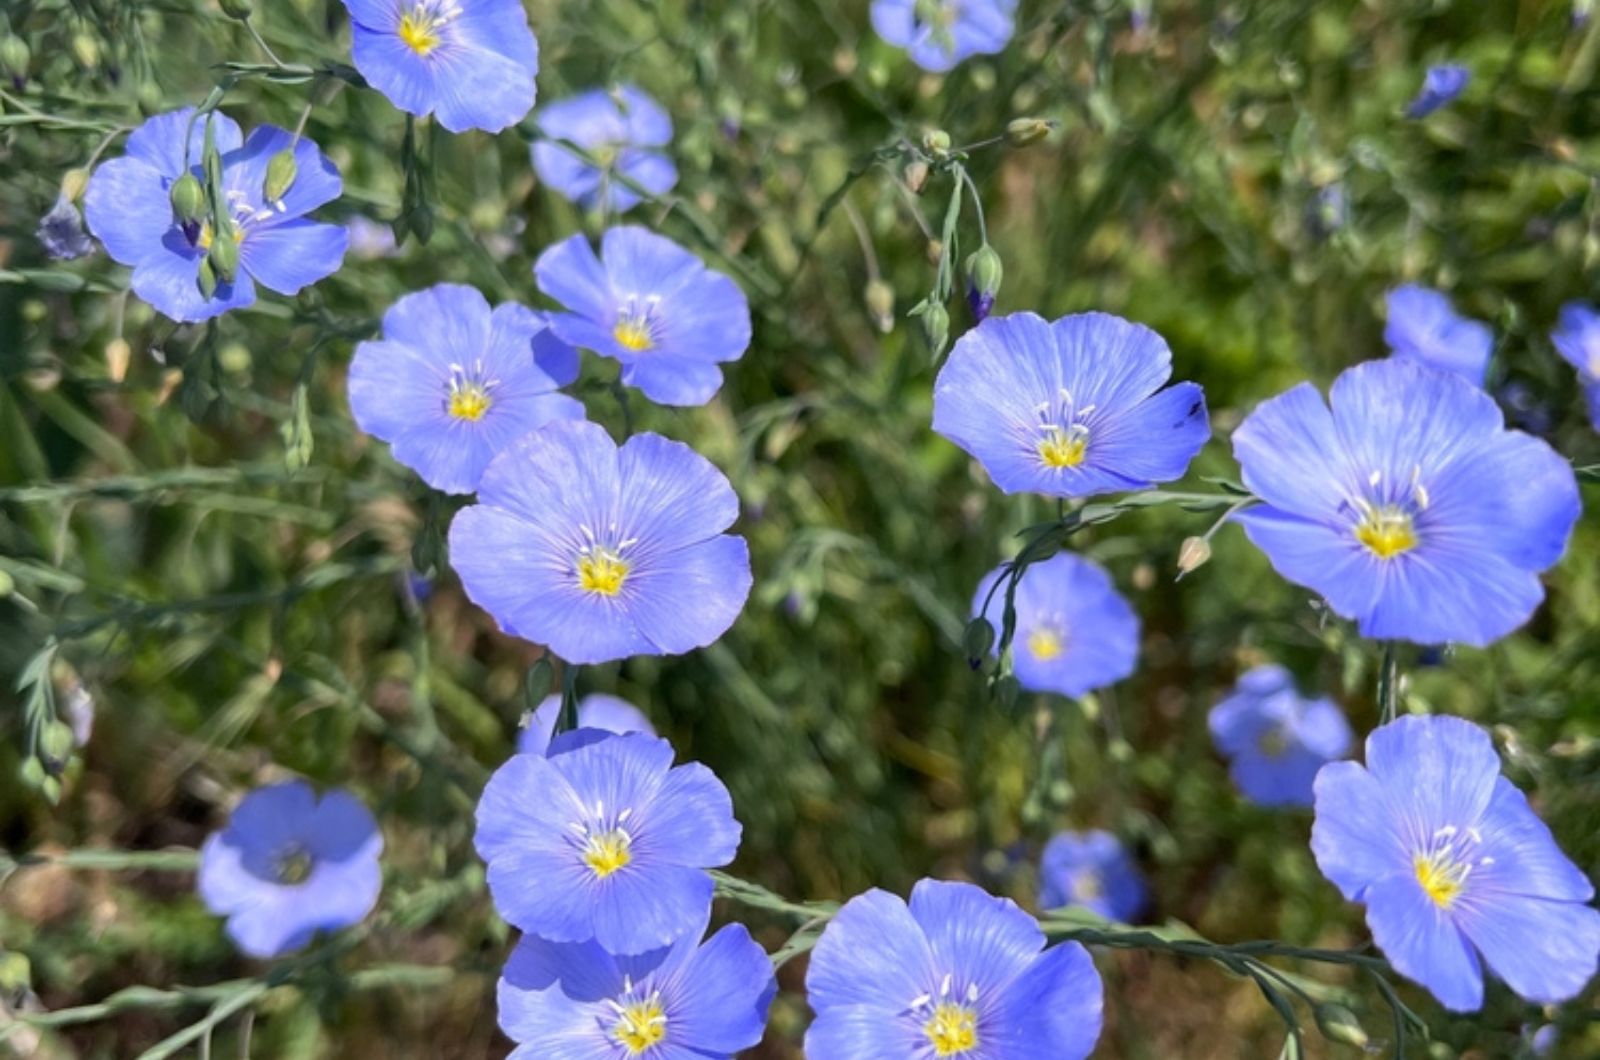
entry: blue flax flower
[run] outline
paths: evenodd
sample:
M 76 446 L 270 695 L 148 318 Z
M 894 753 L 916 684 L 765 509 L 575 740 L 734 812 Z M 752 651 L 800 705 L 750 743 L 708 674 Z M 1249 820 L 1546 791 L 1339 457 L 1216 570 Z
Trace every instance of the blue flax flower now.
M 254 303 L 256 283 L 287 296 L 335 272 L 342 263 L 348 240 L 344 227 L 313 222 L 304 215 L 339 196 L 342 185 L 339 173 L 310 140 L 273 126 L 259 126 L 244 140 L 238 125 L 218 112 L 196 119 L 186 141 L 194 110 L 187 108 L 150 118 L 129 136 L 125 156 L 102 163 L 91 176 L 84 199 L 88 226 L 116 262 L 133 267 L 133 293 L 175 321 L 198 322 Z M 232 282 L 220 278 L 209 298 L 201 289 L 198 275 L 214 239 L 211 221 L 180 223 L 169 198 L 172 183 L 187 172 L 200 181 L 205 124 L 212 122 L 215 145 L 221 156 L 224 205 L 231 216 L 225 220 L 238 244 L 238 270 Z M 266 202 L 264 185 L 270 160 L 293 143 L 297 174 L 280 199 Z
M 341 790 L 329 791 L 319 799 L 307 783 L 296 781 L 256 788 L 239 803 L 225 828 L 209 837 L 201 848 L 197 882 L 199 894 L 210 912 L 227 918 L 226 932 L 244 954 L 260 958 L 271 958 L 305 946 L 318 931 L 334 931 L 361 921 L 375 905 L 381 888 L 380 854 L 384 843 L 373 816 L 355 797 Z
M 1412 119 L 1420 119 L 1448 105 L 1461 95 L 1469 84 L 1471 77 L 1470 71 L 1464 66 L 1457 64 L 1443 64 L 1430 67 L 1426 72 L 1423 85 L 1417 96 L 1408 106 L 1406 116 Z
M 352 414 L 363 431 L 391 443 L 395 458 L 418 473 L 432 487 L 450 493 L 472 493 L 492 458 L 528 432 L 556 419 L 582 419 L 583 405 L 556 390 L 578 377 L 578 352 L 555 337 L 542 314 L 512 302 L 492 309 L 476 288 L 445 283 L 404 296 L 383 314 L 383 339 L 359 344 L 349 369 L 348 386 Z
M 65 194 L 60 194 L 49 212 L 41 219 L 36 231 L 36 236 L 49 257 L 60 260 L 68 260 L 83 257 L 93 250 L 93 242 L 84 228 L 84 220 L 74 202 Z
M 973 55 L 998 53 L 1013 36 L 1016 0 L 874 0 L 870 9 L 870 18 L 874 29 L 887 43 L 906 50 L 917 65 L 931 72 L 944 73 Z
M 1170 351 L 1159 335 L 1147 328 L 1105 313 L 1072 314 L 1051 323 L 1027 312 L 989 318 L 958 340 L 935 383 L 933 428 L 977 459 L 1000 490 L 1069 498 L 1140 489 L 1181 477 L 1210 434 L 1202 389 L 1188 381 L 1160 390 L 1170 375 Z
M 1591 305 L 1574 302 L 1562 307 L 1557 328 L 1550 337 L 1560 355 L 1576 368 L 1580 384 L 1584 392 L 1592 426 L 1600 431 L 1600 313 Z
M 1306 700 L 1299 695 L 1289 671 L 1278 665 L 1262 665 L 1241 676 L 1235 689 L 1210 711 L 1209 728 L 1218 751 L 1230 761 L 1230 774 L 1236 786 L 1249 800 L 1264 806 L 1312 806 L 1313 783 L 1319 769 L 1328 762 L 1348 756 L 1354 737 L 1342 710 L 1328 698 Z
M 1102 1028 L 1103 987 L 1087 950 L 1073 941 L 1049 948 L 1036 922 L 1009 900 L 993 897 L 972 884 L 924 880 L 914 887 L 909 905 L 896 896 L 875 888 L 850 900 L 829 923 L 812 954 L 806 981 L 808 1000 L 817 1017 L 806 1033 L 805 1049 L 808 1060 L 923 1060 L 934 1057 L 964 1057 L 970 1060 L 1078 1060 L 1090 1054 Z
M 1458 314 L 1447 297 L 1439 291 L 1415 285 L 1403 285 L 1389 292 L 1387 299 L 1388 316 L 1384 335 L 1385 341 L 1396 356 L 1415 359 L 1436 368 L 1456 373 L 1476 385 L 1482 386 L 1494 345 L 1492 328 L 1481 322 Z
M 634 435 L 619 449 L 601 426 L 584 421 L 557 421 L 520 439 L 492 462 L 479 483 L 479 503 L 457 514 L 450 532 L 450 559 L 470 598 L 496 618 L 503 631 L 545 645 L 569 663 L 600 663 L 642 654 L 679 654 L 712 643 L 728 629 L 741 611 L 753 581 L 745 539 L 724 533 L 738 515 L 738 500 L 728 480 L 710 463 L 687 446 L 652 433 Z
M 1127 600 L 1118 593 L 1108 573 L 1096 564 L 1073 553 L 1065 552 L 1026 567 L 1015 591 L 1016 624 L 1013 640 L 1013 665 L 1016 678 L 1025 689 L 1077 697 L 1131 675 L 1137 663 L 1140 621 Z M 998 632 L 1002 627 L 1006 587 L 994 588 L 1004 568 L 997 568 L 981 580 L 972 605 L 973 615 L 983 614 Z
M 612 91 L 596 89 L 542 107 L 536 117 L 541 130 L 552 139 L 569 141 L 585 149 L 602 163 L 603 168 L 590 164 L 556 143 L 541 140 L 532 146 L 532 160 L 540 179 L 568 199 L 589 210 L 598 206 L 621 213 L 638 204 L 641 195 L 617 181 L 619 175 L 645 188 L 653 196 L 663 195 L 677 183 L 678 173 L 672 160 L 659 149 L 672 142 L 672 121 L 664 109 L 640 89 L 627 84 Z
M 1588 904 L 1595 892 L 1587 877 L 1561 851 L 1522 793 L 1504 777 L 1489 735 L 1478 726 L 1458 718 L 1407 716 L 1373 731 L 1366 743 L 1366 766 L 1344 761 L 1327 765 L 1317 777 L 1312 849 L 1321 870 L 1349 900 L 1363 903 L 1374 941 L 1398 972 L 1424 986 L 1451 1011 L 1476 1011 L 1483 1002 L 1483 964 L 1529 1002 L 1556 1003 L 1575 997 L 1594 975 L 1600 955 L 1600 913 Z
M 709 912 L 709 902 L 690 931 L 673 945 L 635 956 L 615 956 L 596 943 L 560 943 L 525 935 L 509 959 L 498 989 L 500 1026 L 517 1045 L 511 1060 L 656 1060 L 728 1060 L 761 1041 L 776 985 L 770 959 L 742 925 L 728 925 L 701 943 Z
M 1148 900 L 1147 885 L 1131 854 L 1116 837 L 1105 831 L 1094 830 L 1083 832 L 1060 832 L 1045 845 L 1041 860 L 1040 906 L 1046 910 L 1080 906 L 1110 920 L 1130 923 L 1143 912 Z
M 718 363 L 739 359 L 751 343 L 749 302 L 731 278 L 708 269 L 697 257 L 670 240 L 637 226 L 610 228 L 603 236 L 601 256 L 597 257 L 584 235 L 576 235 L 543 251 L 533 269 L 541 291 L 565 305 L 568 312 L 551 314 L 552 327 L 565 341 L 617 360 L 622 366 L 621 380 L 659 404 L 685 406 L 706 404 L 724 381 Z
M 457 134 L 474 128 L 496 133 L 526 117 L 535 101 L 538 48 L 520 0 L 343 0 L 352 20 L 354 64 L 365 79 L 401 110 L 418 117 L 433 114 L 444 128 Z
M 580 728 L 616 733 L 637 732 L 655 735 L 655 730 L 643 712 L 627 701 L 606 694 L 589 694 L 578 703 L 578 724 Z M 518 734 L 517 752 L 523 754 L 547 754 L 560 712 L 561 695 L 554 694 L 547 697 L 531 715 Z
M 1426 644 L 1456 641 L 1482 647 L 1526 622 L 1544 596 L 1538 574 L 1559 560 L 1581 507 L 1572 467 L 1543 441 L 1506 428 L 1494 399 L 1456 375 L 1393 358 L 1354 366 L 1339 377 L 1330 393 L 1331 411 L 1309 383 L 1262 403 L 1234 433 L 1233 444 L 1247 486 L 1265 502 L 1235 516 L 1283 577 L 1321 593 L 1334 612 L 1357 622 L 1364 637 L 1405 639 Z
M 735 855 L 741 834 L 728 791 L 703 764 L 672 765 L 673 751 L 668 741 L 639 732 L 612 736 L 579 729 L 587 739 L 567 742 L 553 755 L 515 754 L 491 776 L 477 809 L 476 847 L 488 866 L 488 884 L 497 909 L 511 925 L 554 942 L 596 942 L 611 954 L 640 954 L 669 944 L 702 927 L 714 887 L 705 869 L 727 865 Z

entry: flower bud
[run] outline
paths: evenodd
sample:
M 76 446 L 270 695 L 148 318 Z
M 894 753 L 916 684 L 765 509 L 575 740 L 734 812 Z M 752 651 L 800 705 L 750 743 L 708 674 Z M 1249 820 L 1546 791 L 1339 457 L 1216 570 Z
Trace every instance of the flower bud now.
M 949 314 L 943 305 L 938 303 L 926 303 L 920 316 L 922 332 L 933 357 L 937 358 L 943 353 L 948 343 L 949 331 Z
M 1317 1025 L 1323 1036 L 1330 1041 L 1366 1049 L 1371 1039 L 1352 1011 L 1344 1005 L 1333 1002 L 1325 1002 L 1315 1007 L 1314 1014 Z
M 919 160 L 914 160 L 904 167 L 903 176 L 906 186 L 915 194 L 921 194 L 925 187 L 929 176 L 930 168 L 926 162 Z
M 71 727 L 58 720 L 52 720 L 43 727 L 38 738 L 37 748 L 38 754 L 46 770 L 52 775 L 60 775 L 70 758 L 75 744 Z
M 1003 278 L 1003 265 L 998 253 L 986 242 L 980 249 L 969 256 L 965 265 L 968 282 L 968 301 L 975 319 L 980 323 L 990 314 Z
M 239 259 L 239 250 L 237 240 L 225 224 L 214 233 L 208 255 L 208 259 L 214 270 L 216 278 L 222 282 L 232 283 L 236 276 Z
M 995 640 L 995 632 L 991 623 L 985 618 L 981 616 L 971 620 L 965 628 L 963 636 L 963 648 L 973 669 L 977 669 L 981 664 L 982 659 L 988 654 Z
M 887 334 L 893 330 L 895 297 L 893 289 L 881 279 L 874 279 L 868 283 L 864 295 L 865 303 L 875 325 L 882 333 Z
M 291 187 L 297 176 L 297 165 L 292 147 L 286 148 L 272 156 L 268 164 L 263 186 L 264 200 L 269 203 L 274 203 L 282 199 Z
M 214 295 L 217 287 L 217 277 L 209 257 L 201 260 L 199 267 L 197 280 L 199 288 L 204 298 L 209 299 Z
M 70 42 L 71 47 L 80 64 L 90 70 L 95 69 L 99 64 L 101 55 L 99 43 L 96 38 L 86 33 L 78 33 L 73 36 Z
M 1043 139 L 1055 126 L 1054 122 L 1032 117 L 1015 118 L 1007 124 L 1005 136 L 1009 144 L 1016 147 L 1028 146 Z
M 121 382 L 125 379 L 131 360 L 131 347 L 125 338 L 118 337 L 107 343 L 104 352 L 108 375 L 114 382 Z
M 1188 537 L 1181 543 L 1177 563 L 1179 579 L 1207 563 L 1211 557 L 1212 550 L 1208 540 L 1203 537 Z
M 1008 673 L 995 679 L 993 687 L 994 695 L 998 706 L 1007 713 L 1013 712 L 1020 696 L 1020 683 L 1016 677 Z
M 14 579 L 8 572 L 0 571 L 0 599 L 4 599 L 9 597 L 15 589 L 15 583 Z
M 252 7 L 248 0 L 219 0 L 219 6 L 224 14 L 228 17 L 242 21 L 248 19 L 252 13 Z
M 31 51 L 26 42 L 19 37 L 9 34 L 0 44 L 0 68 L 19 87 L 27 80 L 31 59 Z
M 31 982 L 31 965 L 27 956 L 18 952 L 6 951 L 0 953 L 0 996 L 9 996 L 27 989 Z
M 185 173 L 172 184 L 168 194 L 175 218 L 181 223 L 187 225 L 197 223 L 203 219 L 205 207 L 205 192 L 198 179 L 191 173 Z
M 71 202 L 75 202 L 80 199 L 86 187 L 89 174 L 87 170 L 82 168 L 76 168 L 66 171 L 63 175 L 60 191 L 61 196 Z
M 925 133 L 922 139 L 922 147 L 936 158 L 942 158 L 948 155 L 951 147 L 951 139 L 948 133 L 941 129 L 931 129 Z

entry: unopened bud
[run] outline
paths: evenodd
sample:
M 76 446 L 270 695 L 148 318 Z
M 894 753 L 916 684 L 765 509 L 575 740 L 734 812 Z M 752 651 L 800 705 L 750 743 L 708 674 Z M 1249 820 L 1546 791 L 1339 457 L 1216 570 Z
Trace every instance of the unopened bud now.
M 1006 126 L 1006 138 L 1009 144 L 1016 147 L 1027 146 L 1044 139 L 1054 127 L 1054 123 L 1043 119 L 1028 117 L 1023 117 L 1011 120 Z
M 31 58 L 31 51 L 26 42 L 19 37 L 9 34 L 0 43 L 0 68 L 19 86 L 27 79 Z
M 196 224 L 204 217 L 205 201 L 204 190 L 199 181 L 192 173 L 186 173 L 173 182 L 169 191 L 169 198 L 175 218 L 182 224 Z
M 922 141 L 923 148 L 937 158 L 942 158 L 949 154 L 951 146 L 951 139 L 948 133 L 941 129 L 931 129 L 924 134 Z
M 219 0 L 219 6 L 225 15 L 231 18 L 243 21 L 249 18 L 252 13 L 252 7 L 248 0 Z
M 1208 540 L 1203 537 L 1189 537 L 1182 542 L 1178 556 L 1177 565 L 1180 579 L 1207 563 L 1211 557 L 1212 550 Z
M 236 277 L 239 259 L 239 250 L 237 241 L 225 224 L 214 233 L 208 255 L 208 259 L 214 270 L 216 278 L 222 282 L 232 283 Z
M 70 43 L 75 56 L 81 65 L 89 69 L 94 69 L 99 65 L 100 57 L 100 46 L 96 38 L 87 33 L 78 33 L 73 36 Z
M 926 162 L 919 160 L 914 160 L 906 165 L 903 172 L 904 181 L 909 190 L 916 194 L 921 194 L 926 186 L 930 171 L 930 168 Z
M 0 571 L 0 599 L 4 599 L 9 597 L 15 589 L 15 582 L 12 576 L 8 572 Z
M 131 360 L 131 345 L 123 338 L 119 337 L 107 342 L 104 353 L 108 375 L 114 382 L 121 382 L 125 379 Z
M 27 956 L 19 952 L 8 951 L 0 953 L 0 995 L 12 995 L 29 987 L 31 982 L 31 965 Z
M 981 616 L 971 620 L 965 628 L 963 635 L 963 648 L 974 670 L 980 665 L 983 658 L 987 656 L 994 642 L 995 632 L 991 623 L 985 618 Z
M 268 164 L 263 186 L 264 199 L 268 204 L 280 201 L 293 184 L 297 176 L 297 165 L 292 147 L 286 148 L 272 156 Z
M 1315 1007 L 1314 1014 L 1317 1025 L 1323 1036 L 1330 1041 L 1365 1049 L 1370 1042 L 1370 1038 L 1353 1012 L 1344 1005 L 1334 1002 L 1325 1002 Z
M 60 720 L 52 720 L 45 725 L 40 732 L 37 745 L 38 754 L 48 772 L 53 775 L 60 775 L 70 758 L 75 745 L 72 729 Z
M 1003 265 L 998 253 L 986 242 L 980 249 L 968 257 L 965 268 L 968 280 L 968 300 L 975 319 L 980 323 L 989 315 L 1003 279 Z
M 995 678 L 993 689 L 997 705 L 1004 711 L 1008 713 L 1013 712 L 1020 696 L 1020 683 L 1015 676 L 1008 674 Z
M 938 303 L 926 303 L 920 315 L 921 329 L 933 357 L 941 356 L 948 344 L 949 330 L 949 314 L 943 305 Z
M 89 175 L 87 169 L 77 168 L 66 171 L 63 175 L 60 194 L 70 202 L 75 202 L 80 199 L 86 187 Z
M 197 282 L 203 297 L 209 300 L 214 294 L 217 287 L 217 277 L 209 257 L 201 260 L 198 271 Z
M 865 303 L 875 325 L 882 333 L 886 334 L 893 330 L 895 296 L 892 288 L 881 279 L 874 279 L 868 283 L 864 295 Z

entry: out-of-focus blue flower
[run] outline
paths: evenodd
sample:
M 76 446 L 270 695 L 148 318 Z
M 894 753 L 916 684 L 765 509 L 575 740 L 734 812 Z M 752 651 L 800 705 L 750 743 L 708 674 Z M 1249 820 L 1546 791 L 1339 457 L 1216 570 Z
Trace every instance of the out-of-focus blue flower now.
M 1130 923 L 1143 912 L 1148 900 L 1147 885 L 1132 856 L 1116 837 L 1105 831 L 1094 830 L 1083 832 L 1060 832 L 1045 845 L 1041 860 L 1040 907 L 1047 910 L 1080 906 L 1110 920 Z
M 1551 1024 L 1546 1024 L 1536 1029 L 1526 1028 L 1524 1033 L 1528 1033 L 1528 1046 L 1532 1054 L 1537 1057 L 1549 1056 L 1559 1041 L 1560 1033 L 1558 1026 Z
M 478 485 L 479 503 L 457 514 L 449 534 L 450 559 L 471 599 L 494 616 L 503 631 L 544 645 L 570 663 L 600 663 L 637 655 L 680 654 L 716 641 L 737 618 L 753 583 L 745 539 L 724 533 L 738 515 L 738 498 L 722 473 L 687 446 L 652 433 L 634 435 L 619 449 L 601 426 L 584 421 L 557 421 L 520 439 L 492 462 Z
M 673 945 L 636 956 L 615 956 L 594 942 L 564 944 L 524 935 L 508 962 L 498 990 L 500 1026 L 517 1045 L 511 1060 L 624 1060 L 635 1057 L 670 1060 L 726 1060 L 761 1041 L 776 985 L 770 960 L 742 925 L 728 925 L 701 943 L 709 912 L 709 902 L 692 929 Z
M 1140 621 L 1127 600 L 1118 593 L 1109 574 L 1096 564 L 1073 553 L 1065 552 L 1026 567 L 1015 591 L 1016 626 L 1012 644 L 1014 674 L 1024 689 L 1077 697 L 1125 678 L 1135 670 L 1139 643 Z M 974 618 L 981 613 L 998 632 L 1002 627 L 1006 589 L 993 589 L 1004 567 L 991 571 L 979 584 L 972 606 Z
M 1307 225 L 1312 235 L 1318 239 L 1326 239 L 1345 229 L 1350 222 L 1350 206 L 1344 183 L 1336 181 L 1317 188 L 1307 209 Z
M 1470 71 L 1464 66 L 1457 64 L 1443 64 L 1430 67 L 1426 72 L 1422 87 L 1418 95 L 1409 105 L 1406 112 L 1407 118 L 1420 119 L 1444 107 L 1459 97 L 1469 84 L 1471 77 Z
M 313 222 L 304 215 L 339 196 L 343 184 L 336 169 L 310 140 L 273 126 L 260 126 L 244 140 L 237 124 L 218 112 L 200 117 L 186 136 L 195 109 L 187 108 L 150 118 L 129 136 L 125 156 L 102 163 L 91 176 L 84 200 L 89 227 L 115 261 L 133 267 L 133 292 L 171 319 L 195 323 L 254 303 L 256 283 L 288 296 L 338 270 L 349 239 L 341 226 Z M 183 225 L 175 216 L 169 195 L 172 183 L 187 172 L 201 181 L 205 122 L 211 122 L 222 165 L 223 198 L 231 215 L 227 222 L 238 245 L 238 270 L 232 282 L 220 276 L 209 298 L 200 288 L 199 273 L 214 238 L 210 220 Z M 265 202 L 264 185 L 269 160 L 292 145 L 298 174 L 280 200 Z
M 1181 477 L 1210 434 L 1202 389 L 1189 381 L 1161 390 L 1170 375 L 1171 354 L 1164 340 L 1152 330 L 1105 313 L 1068 315 L 1052 323 L 1025 312 L 989 318 L 959 338 L 935 383 L 933 428 L 977 459 L 1000 490 L 1069 498 L 1140 489 Z
M 1522 625 L 1544 598 L 1539 573 L 1559 560 L 1581 507 L 1572 467 L 1544 442 L 1506 428 L 1493 398 L 1458 376 L 1395 358 L 1358 365 L 1343 373 L 1330 390 L 1331 411 L 1309 383 L 1262 403 L 1234 433 L 1233 443 L 1246 486 L 1265 501 L 1234 516 L 1283 577 L 1319 592 L 1337 614 L 1357 622 L 1363 636 L 1428 644 L 1455 641 L 1482 647 Z
M 1587 877 L 1564 855 L 1519 790 L 1500 774 L 1500 763 L 1487 732 L 1459 718 L 1407 716 L 1376 729 L 1367 739 L 1365 767 L 1352 762 L 1329 763 L 1317 777 L 1312 849 L 1321 870 L 1349 900 L 1363 903 L 1374 940 L 1397 972 L 1423 985 L 1451 1011 L 1473 1011 L 1483 1004 L 1481 960 L 1519 996 L 1536 1003 L 1556 1003 L 1575 997 L 1594 975 L 1600 956 L 1600 912 L 1588 905 L 1595 892 Z
M 1252 801 L 1265 806 L 1312 806 L 1313 782 L 1318 771 L 1325 763 L 1348 756 L 1354 737 L 1342 710 L 1328 698 L 1302 699 L 1288 670 L 1276 665 L 1262 665 L 1241 676 L 1233 692 L 1214 707 L 1209 716 L 1209 729 L 1219 752 L 1230 761 L 1230 775 L 1240 791 Z
M 585 696 L 578 704 L 578 724 L 580 728 L 616 733 L 639 732 L 654 736 L 655 730 L 646 716 L 634 705 L 617 697 L 598 693 Z M 552 693 L 532 713 L 518 734 L 517 753 L 545 755 L 549 749 L 560 710 L 561 695 Z
M 812 954 L 806 981 L 808 1001 L 817 1016 L 805 1035 L 805 1053 L 810 1060 L 966 1057 L 1000 1060 L 1079 1060 L 1091 1053 L 1102 1025 L 1103 987 L 1089 955 L 1079 943 L 1069 942 L 1045 949 L 1045 937 L 1034 920 L 1009 900 L 993 897 L 972 884 L 924 880 L 914 887 L 909 905 L 896 896 L 875 888 L 850 900 L 829 923 Z
M 492 309 L 479 291 L 466 285 L 442 284 L 401 298 L 383 314 L 383 339 L 360 343 L 349 368 L 348 391 L 353 416 L 363 431 L 391 443 L 393 455 L 435 488 L 448 493 L 472 493 L 492 458 L 528 432 L 554 420 L 583 418 L 583 404 L 557 390 L 577 378 L 579 354 L 550 331 L 544 315 L 512 302 Z
M 706 404 L 724 381 L 718 363 L 740 359 L 751 341 L 751 323 L 747 297 L 731 278 L 706 268 L 699 258 L 672 241 L 636 226 L 611 228 L 604 234 L 599 258 L 583 235 L 576 235 L 543 251 L 533 268 L 541 291 L 563 304 L 569 312 L 551 314 L 551 326 L 565 341 L 617 360 L 622 366 L 622 383 L 636 387 L 657 404 L 686 406 Z
M 319 799 L 307 783 L 296 781 L 256 788 L 239 803 L 225 828 L 207 838 L 200 852 L 197 886 L 201 898 L 212 913 L 227 918 L 226 932 L 244 954 L 266 959 L 303 947 L 318 931 L 335 931 L 359 922 L 373 909 L 381 888 L 380 854 L 384 843 L 373 816 L 357 798 L 342 790 L 330 790 Z
M 488 865 L 488 883 L 496 908 L 511 925 L 551 941 L 577 943 L 593 939 L 611 954 L 642 954 L 702 930 L 714 889 L 706 869 L 727 865 L 736 853 L 741 833 L 727 789 L 707 767 L 696 763 L 672 767 L 673 749 L 667 741 L 641 732 L 612 735 L 578 729 L 586 738 L 559 748 L 553 755 L 515 754 L 492 775 L 477 809 L 476 849 Z
M 44 248 L 47 255 L 57 260 L 69 260 L 85 256 L 93 250 L 93 242 L 85 230 L 83 218 L 76 205 L 63 193 L 57 199 L 51 210 L 41 219 L 36 232 L 36 236 Z
M 1591 423 L 1596 430 L 1600 430 L 1600 312 L 1587 303 L 1573 302 L 1563 306 L 1560 312 L 1557 328 L 1550 337 L 1560 355 L 1575 367 L 1585 395 Z
M 419 116 L 433 114 L 445 129 L 459 133 L 474 128 L 496 133 L 526 117 L 535 100 L 538 48 L 520 0 L 343 0 L 352 22 L 354 64 L 365 79 L 402 111 Z
M 538 126 L 551 139 L 571 141 L 596 157 L 604 168 L 594 166 L 554 142 L 540 141 L 532 146 L 532 160 L 540 179 L 568 199 L 587 209 L 599 206 L 622 213 L 641 202 L 639 193 L 615 180 L 618 174 L 645 188 L 653 196 L 663 195 L 677 183 L 678 173 L 672 160 L 660 149 L 671 142 L 673 129 L 670 117 L 648 94 L 627 84 L 612 91 L 597 89 L 542 107 L 537 115 Z
M 349 220 L 346 225 L 349 241 L 349 255 L 358 260 L 367 261 L 391 257 L 397 252 L 397 245 L 391 225 L 358 215 Z
M 1013 35 L 1016 0 L 874 0 L 870 9 L 870 18 L 874 29 L 886 43 L 907 50 L 915 64 L 932 72 L 943 73 L 973 55 L 1001 52 Z
M 1483 385 L 1494 342 L 1492 329 L 1484 323 L 1458 314 L 1447 297 L 1439 291 L 1415 285 L 1403 285 L 1389 292 L 1387 299 L 1387 321 L 1384 334 L 1385 341 L 1395 356 L 1415 359 L 1432 367 L 1456 373 L 1476 385 Z

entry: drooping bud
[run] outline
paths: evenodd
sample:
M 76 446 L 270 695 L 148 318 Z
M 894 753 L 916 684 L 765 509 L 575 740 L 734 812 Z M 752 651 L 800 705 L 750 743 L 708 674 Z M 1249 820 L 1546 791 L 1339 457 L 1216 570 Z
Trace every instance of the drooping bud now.
M 22 953 L 11 951 L 0 952 L 0 996 L 8 997 L 28 988 L 31 982 L 31 965 L 28 957 Z
M 1315 1007 L 1314 1014 L 1317 1025 L 1322 1035 L 1330 1041 L 1364 1049 L 1370 1044 L 1370 1038 L 1353 1012 L 1345 1006 L 1336 1002 L 1324 1002 Z
M 968 283 L 967 297 L 969 305 L 977 322 L 981 323 L 990 314 L 1003 279 L 1003 265 L 998 253 L 986 243 L 968 257 L 965 267 Z
M 0 43 L 0 69 L 20 88 L 27 79 L 31 60 L 31 51 L 27 43 L 18 36 L 8 35 Z
M 231 18 L 243 21 L 248 19 L 252 13 L 252 7 L 248 0 L 219 0 L 219 6 L 225 15 Z
M 1055 123 L 1044 119 L 1029 117 L 1020 117 L 1008 122 L 1005 135 L 1008 143 L 1015 147 L 1027 146 L 1044 139 L 1055 126 Z
M 217 277 L 209 257 L 200 260 L 197 281 L 200 290 L 204 298 L 209 299 L 214 295 L 217 287 Z
M 868 283 L 864 295 L 866 307 L 875 325 L 881 333 L 888 334 L 894 327 L 894 308 L 895 298 L 893 289 L 881 279 L 874 279 Z
M 1189 537 L 1181 543 L 1177 561 L 1179 579 L 1207 563 L 1211 557 L 1212 550 L 1208 540 L 1204 537 Z
M 986 618 L 980 616 L 971 620 L 965 628 L 963 636 L 963 647 L 970 665 L 974 670 L 978 668 L 994 643 L 995 633 L 993 626 Z
M 184 225 L 196 224 L 203 219 L 205 210 L 205 195 L 204 190 L 198 179 L 191 173 L 186 173 L 173 182 L 169 191 L 169 198 L 175 218 Z
M 58 720 L 52 720 L 43 727 L 39 735 L 37 746 L 38 754 L 47 772 L 57 776 L 62 773 L 71 757 L 74 746 L 74 737 L 71 727 Z
M 932 357 L 937 358 L 943 354 L 948 343 L 950 321 L 948 312 L 942 304 L 935 302 L 925 302 L 916 313 L 920 318 L 921 330 Z
M 131 360 L 131 347 L 126 339 L 119 337 L 107 343 L 104 352 L 108 375 L 114 382 L 121 382 L 125 379 Z
M 922 145 L 933 157 L 942 159 L 947 156 L 951 147 L 951 139 L 949 133 L 941 129 L 930 129 L 923 136 Z
M 275 203 L 282 199 L 292 186 L 297 176 L 297 165 L 292 147 L 286 148 L 275 154 L 269 161 L 263 185 L 264 200 L 268 203 Z
M 88 170 L 81 168 L 76 168 L 66 171 L 63 175 L 60 191 L 61 196 L 71 202 L 75 202 L 80 199 L 86 187 L 89 175 Z
M 99 41 L 88 33 L 77 33 L 71 38 L 70 45 L 79 63 L 87 69 L 92 70 L 98 67 L 101 55 Z
M 1007 713 L 1014 711 L 1020 695 L 1020 683 L 1016 677 L 1008 673 L 995 679 L 993 686 L 994 697 L 1001 710 Z
M 213 233 L 208 259 L 214 270 L 216 278 L 222 282 L 232 283 L 236 276 L 239 259 L 239 250 L 237 240 L 226 224 Z
M 929 175 L 930 168 L 926 162 L 919 160 L 914 160 L 906 165 L 903 172 L 904 181 L 909 190 L 916 194 L 921 194 L 926 186 Z

